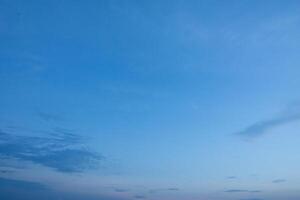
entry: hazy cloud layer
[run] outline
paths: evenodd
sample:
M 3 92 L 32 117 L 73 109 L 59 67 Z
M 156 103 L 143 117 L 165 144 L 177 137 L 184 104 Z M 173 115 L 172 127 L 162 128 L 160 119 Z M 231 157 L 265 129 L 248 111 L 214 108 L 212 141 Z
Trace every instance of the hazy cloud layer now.
M 0 158 L 14 158 L 29 161 L 49 167 L 62 172 L 80 172 L 86 169 L 97 168 L 99 164 L 104 158 L 102 155 L 92 152 L 83 146 L 81 142 L 81 138 L 74 134 L 60 131 L 60 132 L 55 131 L 47 137 L 22 136 L 8 133 L 0 130 Z

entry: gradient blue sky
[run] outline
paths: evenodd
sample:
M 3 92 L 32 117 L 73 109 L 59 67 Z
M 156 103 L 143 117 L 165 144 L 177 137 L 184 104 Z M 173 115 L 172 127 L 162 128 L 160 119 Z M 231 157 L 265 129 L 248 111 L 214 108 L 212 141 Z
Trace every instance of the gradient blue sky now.
M 300 145 L 300 93 L 300 1 L 251 0 L 233 1 L 156 0 L 150 1 L 94 0 L 53 0 L 49 1 L 27 0 L 0 0 L 0 198 L 16 200 L 20 199 L 111 200 L 144 199 L 155 200 L 300 200 Z

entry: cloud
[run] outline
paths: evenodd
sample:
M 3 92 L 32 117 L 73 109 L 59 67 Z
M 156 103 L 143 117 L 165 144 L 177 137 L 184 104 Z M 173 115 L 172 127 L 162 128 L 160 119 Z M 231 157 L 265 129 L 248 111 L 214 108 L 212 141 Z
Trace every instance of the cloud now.
M 227 179 L 237 179 L 237 177 L 235 176 L 228 176 Z
M 115 188 L 114 191 L 117 192 L 121 192 L 119 193 L 131 191 L 128 189 Z
M 4 178 L 0 178 L 0 199 L 19 200 L 51 200 L 55 199 L 72 200 L 87 200 L 85 199 L 92 200 L 125 200 L 125 198 L 116 198 L 109 196 L 95 195 L 83 194 L 79 194 L 75 191 L 71 193 L 69 192 L 56 191 L 50 188 L 43 184 L 35 182 L 20 180 L 16 180 Z
M 166 190 L 171 191 L 179 191 L 179 188 L 169 188 Z
M 7 170 L 1 169 L 0 172 L 2 174 L 9 174 L 15 172 L 12 170 Z
M 17 180 L 10 179 L 4 178 L 0 178 L 0 187 L 3 191 L 3 188 L 7 187 L 22 188 L 28 190 L 32 189 L 37 190 L 43 190 L 47 188 L 43 185 L 39 183 L 29 181 Z
M 134 198 L 139 199 L 145 199 L 147 197 L 143 195 L 135 195 Z
M 63 119 L 60 115 L 56 114 L 50 113 L 40 111 L 36 113 L 38 114 L 37 115 L 43 120 L 48 122 L 51 121 L 57 121 L 55 122 L 59 121 L 62 121 Z
M 231 190 L 227 190 L 224 192 L 233 193 L 237 193 L 244 192 L 248 192 L 248 190 L 234 189 L 229 189 Z
M 49 192 L 45 186 L 39 183 L 29 181 L 17 180 L 8 179 L 4 178 L 0 178 L 0 199 L 22 200 L 46 199 L 49 200 L 54 197 L 49 193 Z
M 58 139 L 60 139 L 68 141 L 70 143 L 76 144 L 77 143 L 81 143 L 83 140 L 84 139 L 76 134 L 74 134 L 74 130 L 58 127 L 54 127 L 56 128 L 53 128 L 52 132 L 48 132 L 48 134 Z
M 81 142 L 81 137 L 77 136 L 74 134 L 69 134 L 61 132 L 55 132 L 46 137 L 22 136 L 8 133 L 0 130 L 0 158 L 11 158 L 20 159 L 26 161 L 30 161 L 34 163 L 49 167 L 61 172 L 81 172 L 85 170 L 99 167 L 100 161 L 103 161 L 105 158 L 101 155 L 84 148 Z
M 166 192 L 164 191 L 179 191 L 180 189 L 179 188 L 171 187 L 170 188 L 166 188 L 154 189 L 149 190 L 149 193 Z
M 263 191 L 259 190 L 251 190 L 237 189 L 229 189 L 231 190 L 226 190 L 223 192 L 232 193 L 259 193 Z
M 283 125 L 300 120 L 300 110 L 298 105 L 292 105 L 294 106 L 289 106 L 283 113 L 282 115 L 273 117 L 273 118 L 266 120 L 259 121 L 250 125 L 243 130 L 239 131 L 237 134 L 244 136 L 251 137 L 261 136 L 262 135 L 269 131 L 270 129 Z
M 273 183 L 279 183 L 286 182 L 286 180 L 284 179 L 276 179 L 271 182 Z
M 244 199 L 239 199 L 242 200 L 264 200 L 260 198 L 246 198 Z

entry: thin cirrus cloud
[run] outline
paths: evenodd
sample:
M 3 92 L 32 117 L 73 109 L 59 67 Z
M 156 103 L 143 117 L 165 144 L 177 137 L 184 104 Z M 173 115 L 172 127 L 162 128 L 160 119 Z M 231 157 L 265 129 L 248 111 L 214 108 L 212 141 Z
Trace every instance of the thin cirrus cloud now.
M 164 192 L 168 191 L 175 192 L 181 190 L 179 188 L 171 187 L 169 188 L 165 188 L 157 189 L 153 189 L 149 190 L 149 193 L 153 193 L 151 194 L 159 192 Z
M 61 172 L 81 172 L 85 170 L 90 169 L 98 168 L 101 161 L 105 159 L 102 155 L 91 151 L 83 147 L 82 140 L 79 136 L 71 133 L 64 132 L 60 130 L 52 132 L 54 133 L 44 137 L 30 136 L 24 136 L 13 134 L 6 132 L 0 130 L 0 159 L 7 159 L 11 158 L 25 161 L 29 161 L 38 164 L 54 169 Z
M 230 193 L 259 193 L 263 191 L 259 190 L 253 190 L 239 189 L 229 189 L 231 190 L 226 190 L 223 192 Z
M 131 191 L 129 189 L 115 188 L 114 191 L 117 192 L 121 193 Z
M 235 176 L 229 176 L 225 178 L 229 179 L 237 179 L 237 177 Z
M 147 197 L 143 195 L 135 195 L 134 198 L 137 199 L 145 199 Z
M 62 121 L 63 119 L 63 117 L 59 116 L 61 115 L 45 112 L 40 111 L 38 112 L 37 113 L 38 116 L 41 120 L 49 122 L 52 121 Z
M 240 131 L 236 134 L 249 137 L 255 137 L 260 136 L 266 133 L 271 129 L 279 126 L 283 125 L 300 120 L 300 112 L 296 112 L 298 113 L 291 113 L 291 114 L 274 117 L 270 119 L 261 121 L 259 121 L 247 127 L 243 130 Z
M 282 183 L 287 181 L 284 179 L 276 179 L 271 182 L 273 183 Z

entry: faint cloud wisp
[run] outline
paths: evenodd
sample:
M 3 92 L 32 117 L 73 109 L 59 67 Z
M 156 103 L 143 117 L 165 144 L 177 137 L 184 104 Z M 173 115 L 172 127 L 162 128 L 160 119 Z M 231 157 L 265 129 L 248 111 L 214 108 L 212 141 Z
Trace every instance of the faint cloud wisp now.
M 223 192 L 230 193 L 259 193 L 262 191 L 260 190 L 253 190 L 239 189 L 229 189 L 231 190 L 226 190 Z
M 264 134 L 271 129 L 279 126 L 283 125 L 300 120 L 300 110 L 298 106 L 293 106 L 284 111 L 282 115 L 278 116 L 276 116 L 267 120 L 265 120 L 259 121 L 245 128 L 245 129 L 238 132 L 236 133 L 239 135 L 250 137 L 255 137 L 260 136 Z
M 282 183 L 287 181 L 284 179 L 276 179 L 271 182 L 273 183 Z

